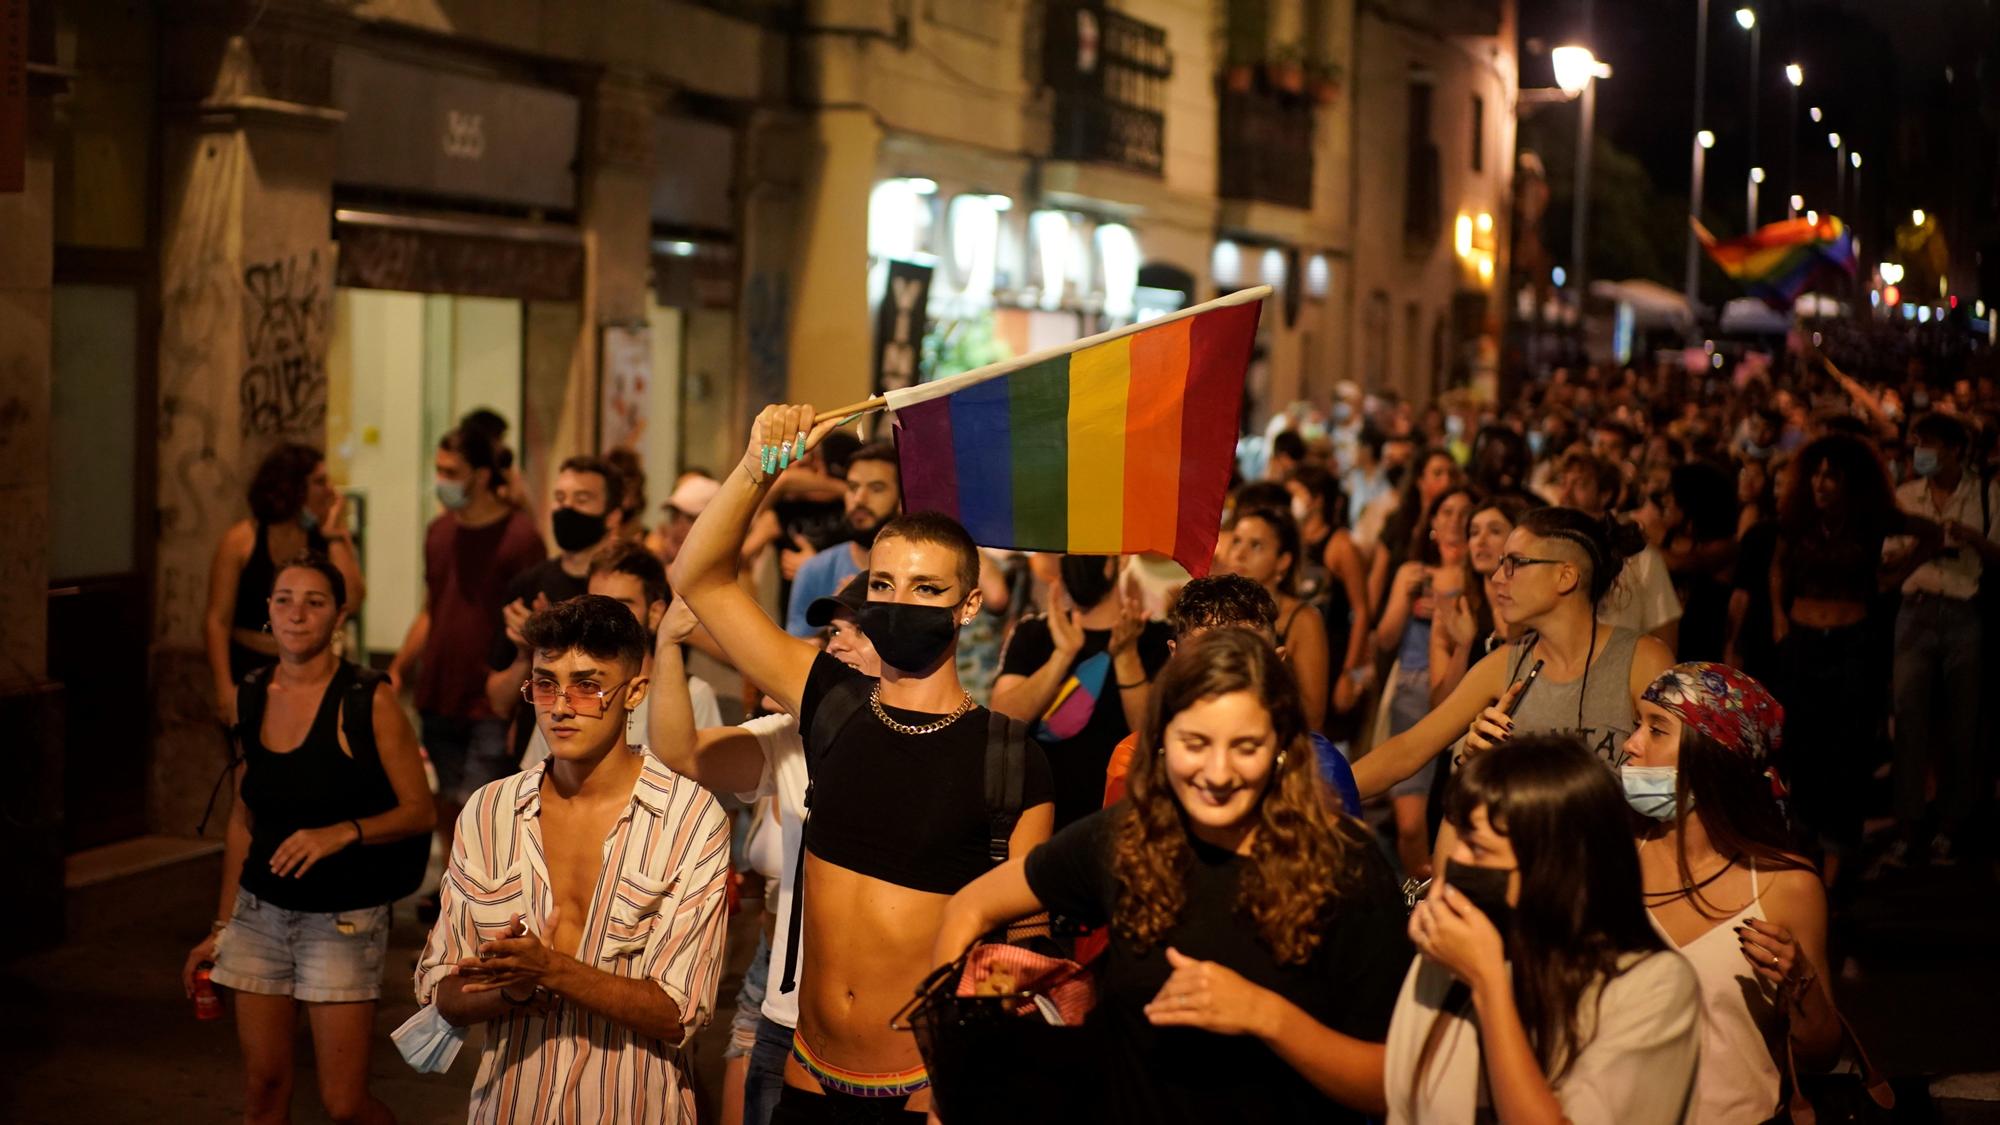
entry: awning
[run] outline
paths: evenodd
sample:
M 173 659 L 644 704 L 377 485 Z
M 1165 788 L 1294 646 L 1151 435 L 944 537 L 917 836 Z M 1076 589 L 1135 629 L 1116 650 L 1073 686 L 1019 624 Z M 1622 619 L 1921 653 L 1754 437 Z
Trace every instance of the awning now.
M 1643 279 L 1632 279 L 1624 281 L 1597 280 L 1590 284 L 1590 293 L 1593 298 L 1626 305 L 1633 309 L 1634 327 L 1642 330 L 1667 328 L 1685 330 L 1693 325 L 1694 317 L 1684 296 L 1659 284 Z
M 584 254 L 581 236 L 574 227 L 497 220 L 453 219 L 341 208 L 335 212 L 338 286 L 528 300 L 576 301 L 582 294 Z

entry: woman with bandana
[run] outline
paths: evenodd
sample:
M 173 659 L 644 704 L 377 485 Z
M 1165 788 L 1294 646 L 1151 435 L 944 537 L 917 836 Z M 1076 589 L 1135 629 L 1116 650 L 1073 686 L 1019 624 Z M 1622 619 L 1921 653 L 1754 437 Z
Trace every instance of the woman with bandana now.
M 1385 1088 L 1389 1124 L 1466 1125 L 1488 1121 L 1618 1122 L 1622 1125 L 1679 1125 L 1694 1095 L 1701 1009 L 1695 974 L 1650 925 L 1640 901 L 1637 856 L 1626 844 L 1630 820 L 1612 773 L 1570 736 L 1524 734 L 1471 758 L 1452 778 L 1445 815 L 1456 830 L 1438 884 L 1410 915 L 1409 931 L 1419 953 L 1404 982 L 1386 1042 Z
M 1794 850 L 1777 795 L 1782 791 L 1769 760 L 1780 744 L 1784 710 L 1761 684 L 1733 668 L 1713 663 L 1682 663 L 1662 674 L 1641 697 L 1639 727 L 1624 746 L 1630 758 L 1619 772 L 1627 801 L 1643 818 L 1638 855 L 1653 927 L 1694 966 L 1702 990 L 1702 1061 L 1691 1123 L 1761 1121 L 1778 1113 L 1786 1035 L 1801 1065 L 1833 1062 L 1842 1032 L 1820 967 L 1826 963 L 1827 899 L 1816 870 Z

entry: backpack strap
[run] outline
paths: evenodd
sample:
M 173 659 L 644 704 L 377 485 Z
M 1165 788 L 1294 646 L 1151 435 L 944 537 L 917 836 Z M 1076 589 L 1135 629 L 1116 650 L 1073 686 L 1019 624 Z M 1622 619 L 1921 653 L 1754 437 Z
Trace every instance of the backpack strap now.
M 379 766 L 379 748 L 375 737 L 372 709 L 376 687 L 387 678 L 382 672 L 343 662 L 343 672 L 346 682 L 342 703 L 342 728 L 356 763 Z
M 859 714 L 874 682 L 857 676 L 843 679 L 820 700 L 805 746 L 808 783 L 803 799 L 806 823 L 810 821 L 814 775 L 838 738 Z M 795 991 L 798 956 L 801 944 L 803 889 L 806 850 L 802 823 L 800 847 L 794 861 L 793 891 L 780 991 L 787 994 Z
M 1008 860 L 1011 834 L 1023 808 L 1028 732 L 1027 724 L 995 711 L 989 711 L 985 763 L 984 793 L 989 819 L 989 858 L 995 866 Z
M 222 788 L 233 772 L 247 757 L 247 747 L 255 740 L 260 739 L 261 723 L 266 705 L 266 693 L 272 670 L 269 665 L 248 671 L 239 681 L 236 700 L 237 720 L 224 731 L 230 754 L 219 772 L 196 828 L 196 836 L 203 836 Z

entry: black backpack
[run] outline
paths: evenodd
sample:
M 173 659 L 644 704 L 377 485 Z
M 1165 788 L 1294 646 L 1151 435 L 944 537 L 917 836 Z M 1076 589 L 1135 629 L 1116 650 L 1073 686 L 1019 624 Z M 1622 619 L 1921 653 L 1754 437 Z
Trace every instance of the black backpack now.
M 989 860 L 996 866 L 1008 859 L 1010 838 L 1024 801 L 1028 724 L 989 710 L 984 766 L 984 793 L 989 821 Z M 805 749 L 809 780 L 804 799 L 808 821 L 811 813 L 813 785 L 812 779 L 837 738 L 866 707 L 876 682 L 859 676 L 846 678 L 826 694 L 819 704 Z M 780 991 L 787 994 L 796 990 L 796 969 L 801 939 L 805 847 L 803 830 L 799 852 L 794 861 L 793 895 Z
M 363 815 L 368 817 L 395 806 L 395 795 L 381 764 L 373 723 L 373 699 L 378 686 L 387 679 L 385 673 L 343 662 L 328 690 L 342 692 L 340 729 L 345 735 L 355 764 L 377 771 L 388 803 L 382 808 Z M 413 895 L 422 883 L 428 862 L 432 835 L 428 832 L 382 844 L 364 844 L 374 874 L 383 880 L 384 903 Z M 238 695 L 238 725 L 233 731 L 236 758 L 225 768 L 225 775 L 244 759 L 243 746 L 260 731 L 271 668 L 253 670 L 242 679 Z

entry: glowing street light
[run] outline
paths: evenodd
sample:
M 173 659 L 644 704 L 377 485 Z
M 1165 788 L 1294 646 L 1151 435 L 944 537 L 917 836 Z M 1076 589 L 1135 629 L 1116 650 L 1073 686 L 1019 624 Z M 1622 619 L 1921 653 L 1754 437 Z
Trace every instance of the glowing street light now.
M 1610 77 L 1611 68 L 1596 58 L 1587 46 L 1569 44 L 1552 49 L 1551 58 L 1558 85 L 1573 98 L 1577 98 L 1579 111 L 1573 197 L 1576 204 L 1572 213 L 1572 271 L 1581 293 L 1586 272 L 1585 253 L 1594 126 L 1595 80 Z
M 1558 86 L 1573 97 L 1582 93 L 1594 78 L 1609 76 L 1609 68 L 1600 63 L 1589 48 L 1578 45 L 1566 45 L 1552 49 L 1551 57 Z
M 1862 157 L 1857 151 L 1849 154 L 1850 163 L 1853 168 L 1858 169 L 1862 166 Z
M 1794 193 L 1789 199 L 1789 205 L 1791 210 L 1794 214 L 1803 209 L 1804 203 L 1802 195 Z
M 1926 214 L 1924 210 L 1920 208 L 1912 209 L 1911 216 L 1912 224 L 1918 227 L 1922 227 L 1926 222 Z
M 1704 129 L 1698 132 L 1697 137 L 1697 141 L 1702 149 L 1706 150 L 1713 148 L 1715 141 L 1715 137 L 1712 131 Z
M 1735 15 L 1736 22 L 1745 30 L 1752 30 L 1756 24 L 1756 16 L 1754 10 L 1748 7 L 1741 7 L 1736 10 Z
M 1803 70 L 1801 65 L 1797 63 L 1789 63 L 1785 68 L 1785 72 L 1788 82 L 1795 88 L 1802 86 L 1803 80 Z
M 1837 132 L 1829 132 L 1827 138 L 1830 148 L 1839 149 L 1842 143 L 1840 136 Z
M 1753 183 L 1761 184 L 1765 182 L 1766 178 L 1765 170 L 1761 167 L 1753 167 L 1750 171 L 1750 178 Z
M 1822 121 L 1823 117 L 1822 109 L 1818 106 L 1814 106 L 1809 109 L 1811 119 L 1814 123 L 1818 123 Z

